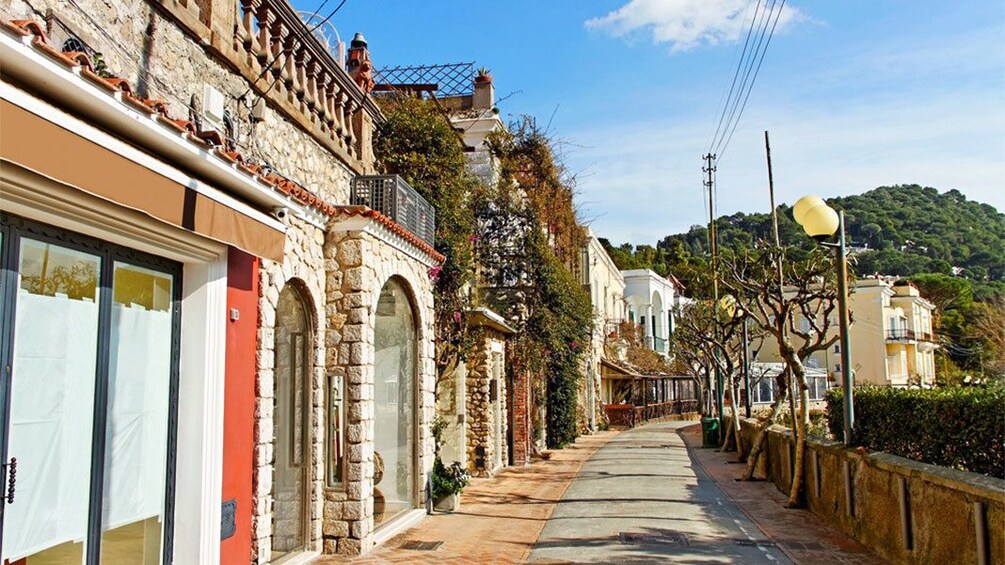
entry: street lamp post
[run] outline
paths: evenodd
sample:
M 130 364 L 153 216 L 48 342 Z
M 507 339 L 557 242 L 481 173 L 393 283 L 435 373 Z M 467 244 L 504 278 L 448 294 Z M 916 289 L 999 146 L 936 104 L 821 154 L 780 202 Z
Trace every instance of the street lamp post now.
M 843 211 L 838 212 L 829 206 L 818 196 L 804 196 L 796 202 L 793 208 L 793 217 L 818 244 L 835 250 L 838 258 L 838 290 L 839 330 L 844 413 L 843 422 L 844 443 L 849 446 L 854 426 L 854 408 L 853 377 L 851 367 L 848 329 L 849 325 L 849 313 L 848 308 L 846 236 Z M 826 240 L 837 234 L 837 243 Z

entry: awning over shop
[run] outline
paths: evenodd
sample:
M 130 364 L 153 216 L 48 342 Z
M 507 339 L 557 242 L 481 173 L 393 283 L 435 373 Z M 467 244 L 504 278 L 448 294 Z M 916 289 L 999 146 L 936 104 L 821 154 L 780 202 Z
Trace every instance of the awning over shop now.
M 283 232 L 229 205 L 207 193 L 213 189 L 204 186 L 202 190 L 183 184 L 102 145 L 59 126 L 7 100 L 0 100 L 0 113 L 3 117 L 3 126 L 0 130 L 0 144 L 3 162 L 16 165 L 124 206 L 138 210 L 163 221 L 272 260 L 282 260 L 285 236 Z

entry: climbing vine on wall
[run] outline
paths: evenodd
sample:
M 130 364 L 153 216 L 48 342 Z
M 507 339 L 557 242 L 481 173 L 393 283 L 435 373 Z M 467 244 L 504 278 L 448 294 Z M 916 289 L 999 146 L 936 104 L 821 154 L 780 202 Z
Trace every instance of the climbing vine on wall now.
M 474 276 L 473 244 L 476 239 L 476 221 L 474 211 L 485 192 L 480 184 L 466 169 L 462 146 L 450 123 L 433 103 L 409 97 L 382 100 L 381 104 L 386 120 L 376 131 L 374 142 L 375 155 L 386 173 L 398 174 L 430 202 L 436 212 L 436 249 L 445 256 L 445 263 L 430 270 L 430 276 L 435 279 L 435 309 L 437 384 L 450 377 L 466 355 L 472 344 L 472 337 L 466 326 L 464 311 L 470 307 L 469 293 L 464 291 Z
M 481 285 L 488 289 L 484 298 L 492 308 L 505 315 L 523 330 L 514 339 L 511 367 L 531 372 L 535 403 L 546 405 L 546 415 L 544 423 L 548 447 L 562 447 L 575 439 L 577 432 L 578 391 L 581 385 L 583 361 L 592 332 L 593 317 L 589 295 L 575 276 L 584 239 L 573 208 L 573 184 L 556 161 L 552 143 L 528 118 L 489 138 L 490 146 L 500 165 L 500 180 L 481 203 L 476 213 L 479 225 L 477 252 Z

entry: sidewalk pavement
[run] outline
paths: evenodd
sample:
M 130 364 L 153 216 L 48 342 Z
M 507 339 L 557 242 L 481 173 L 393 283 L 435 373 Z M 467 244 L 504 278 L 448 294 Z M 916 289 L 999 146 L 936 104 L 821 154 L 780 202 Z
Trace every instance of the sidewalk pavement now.
M 623 432 L 600 449 L 583 467 L 575 481 L 571 484 L 546 525 L 530 556 L 529 564 L 585 563 L 667 563 L 708 564 L 712 563 L 771 564 L 791 563 L 784 553 L 769 540 L 693 461 L 677 430 L 690 422 L 670 422 L 648 425 Z
M 391 539 L 368 555 L 347 561 L 354 564 L 423 563 L 450 564 L 497 564 L 524 563 L 557 503 L 586 460 L 600 447 L 616 436 L 617 432 L 609 431 L 581 437 L 572 445 L 560 450 L 551 451 L 551 459 L 536 462 L 528 466 L 507 468 L 491 479 L 474 479 L 464 491 L 459 511 L 449 513 L 437 513 L 427 518 L 417 526 Z M 436 550 L 411 550 L 401 548 L 404 543 L 417 541 L 442 543 Z M 331 556 L 314 561 L 316 565 L 347 562 L 345 557 Z
M 742 473 L 742 465 L 734 463 L 737 454 L 701 448 L 701 427 L 696 424 L 677 431 L 687 444 L 692 458 L 761 531 L 795 563 L 804 564 L 845 564 L 866 565 L 886 563 L 860 543 L 828 525 L 810 511 L 803 509 L 787 509 L 783 507 L 788 497 L 767 481 L 742 482 L 735 480 Z

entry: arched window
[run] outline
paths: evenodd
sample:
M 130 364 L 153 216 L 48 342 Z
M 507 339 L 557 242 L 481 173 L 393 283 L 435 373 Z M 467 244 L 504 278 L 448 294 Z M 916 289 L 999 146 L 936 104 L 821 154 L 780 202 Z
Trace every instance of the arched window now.
M 277 559 L 287 554 L 305 550 L 308 539 L 310 489 L 309 485 L 311 464 L 310 451 L 311 371 L 312 361 L 310 357 L 311 327 L 304 301 L 294 285 L 288 283 L 281 292 L 277 305 L 274 349 L 275 357 L 274 437 L 275 441 L 273 499 L 272 558 Z
M 417 505 L 417 421 L 416 417 L 417 333 L 413 307 L 406 288 L 397 279 L 391 279 L 381 291 L 376 310 L 374 342 L 375 352 L 374 378 L 374 523 L 378 526 Z

